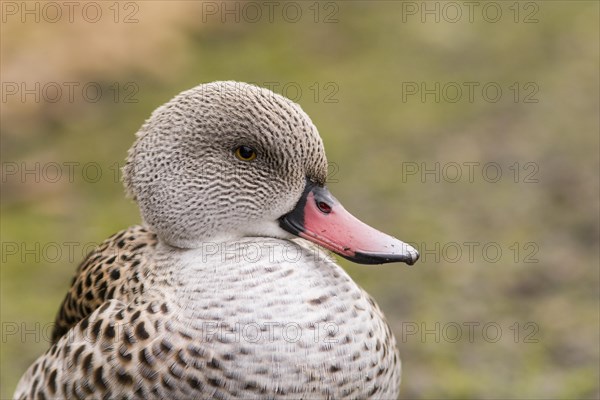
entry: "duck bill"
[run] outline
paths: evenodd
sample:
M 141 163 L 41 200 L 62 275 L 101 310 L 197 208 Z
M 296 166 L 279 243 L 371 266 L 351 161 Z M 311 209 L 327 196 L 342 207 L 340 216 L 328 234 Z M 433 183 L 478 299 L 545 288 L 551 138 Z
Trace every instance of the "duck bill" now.
M 305 189 L 299 201 L 293 210 L 279 219 L 280 226 L 285 230 L 304 239 L 311 241 L 351 261 L 362 264 L 380 264 L 394 262 L 403 262 L 409 265 L 415 264 L 419 257 L 419 253 L 411 246 L 395 238 L 373 228 L 359 220 L 346 210 L 331 194 L 328 189 L 308 181 Z

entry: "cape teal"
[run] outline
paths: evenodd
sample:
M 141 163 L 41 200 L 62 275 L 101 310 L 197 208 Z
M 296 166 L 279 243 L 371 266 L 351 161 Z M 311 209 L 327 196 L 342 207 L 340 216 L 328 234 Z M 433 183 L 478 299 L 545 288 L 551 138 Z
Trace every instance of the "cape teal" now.
M 237 82 L 212 82 L 183 92 L 155 111 L 139 130 L 123 171 L 126 190 L 139 206 L 143 223 L 115 234 L 90 253 L 78 268 L 71 287 L 59 310 L 50 349 L 36 360 L 19 381 L 14 397 L 19 399 L 86 398 L 121 399 L 169 399 L 398 398 L 401 366 L 394 336 L 378 306 L 327 253 L 325 249 L 362 264 L 397 262 L 412 264 L 419 258 L 416 249 L 363 223 L 348 213 L 326 188 L 327 160 L 317 128 L 297 104 L 268 90 Z

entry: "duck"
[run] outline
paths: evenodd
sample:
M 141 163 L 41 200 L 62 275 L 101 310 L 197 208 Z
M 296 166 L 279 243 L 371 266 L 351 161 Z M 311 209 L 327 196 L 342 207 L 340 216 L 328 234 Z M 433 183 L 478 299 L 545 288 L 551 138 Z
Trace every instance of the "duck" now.
M 241 82 L 221 81 L 202 84 L 179 94 L 155 110 L 140 128 L 123 168 L 123 180 L 128 196 L 138 204 L 142 222 L 113 235 L 88 254 L 77 269 L 70 288 L 58 312 L 49 349 L 30 366 L 17 385 L 14 399 L 86 398 L 119 399 L 177 399 L 398 398 L 401 378 L 401 363 L 394 335 L 377 303 L 337 264 L 334 254 L 360 264 L 415 263 L 420 255 L 414 247 L 367 225 L 348 212 L 327 188 L 328 164 L 322 140 L 315 125 L 298 104 L 267 89 Z

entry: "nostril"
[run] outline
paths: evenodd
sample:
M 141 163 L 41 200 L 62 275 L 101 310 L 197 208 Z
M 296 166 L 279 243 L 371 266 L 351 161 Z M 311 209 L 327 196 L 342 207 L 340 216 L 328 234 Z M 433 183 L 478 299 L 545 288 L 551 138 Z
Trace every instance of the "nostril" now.
M 322 201 L 316 201 L 316 204 L 320 211 L 326 214 L 329 214 L 331 211 L 331 206 L 328 204 Z

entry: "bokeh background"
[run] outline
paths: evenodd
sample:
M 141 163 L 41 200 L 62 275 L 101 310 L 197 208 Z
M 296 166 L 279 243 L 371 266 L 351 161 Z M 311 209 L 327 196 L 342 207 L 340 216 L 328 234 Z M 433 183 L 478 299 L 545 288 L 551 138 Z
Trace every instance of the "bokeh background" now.
M 2 2 L 1 51 L 2 100 L 1 105 L 1 318 L 2 322 L 0 398 L 9 398 L 20 375 L 48 346 L 50 326 L 77 264 L 91 245 L 140 220 L 135 205 L 125 198 L 117 174 L 137 129 L 152 110 L 182 90 L 213 80 L 240 80 L 267 86 L 297 101 L 313 119 L 323 137 L 331 166 L 329 187 L 348 209 L 375 227 L 416 245 L 423 254 L 417 265 L 361 266 L 339 260 L 353 278 L 377 299 L 396 333 L 403 361 L 402 398 L 443 398 L 566 399 L 599 397 L 599 2 L 589 1 L 475 2 L 471 14 L 466 3 L 377 1 L 270 3 L 170 1 L 78 3 L 71 14 L 60 5 L 61 16 L 45 2 Z M 440 177 L 422 172 L 438 169 Z

